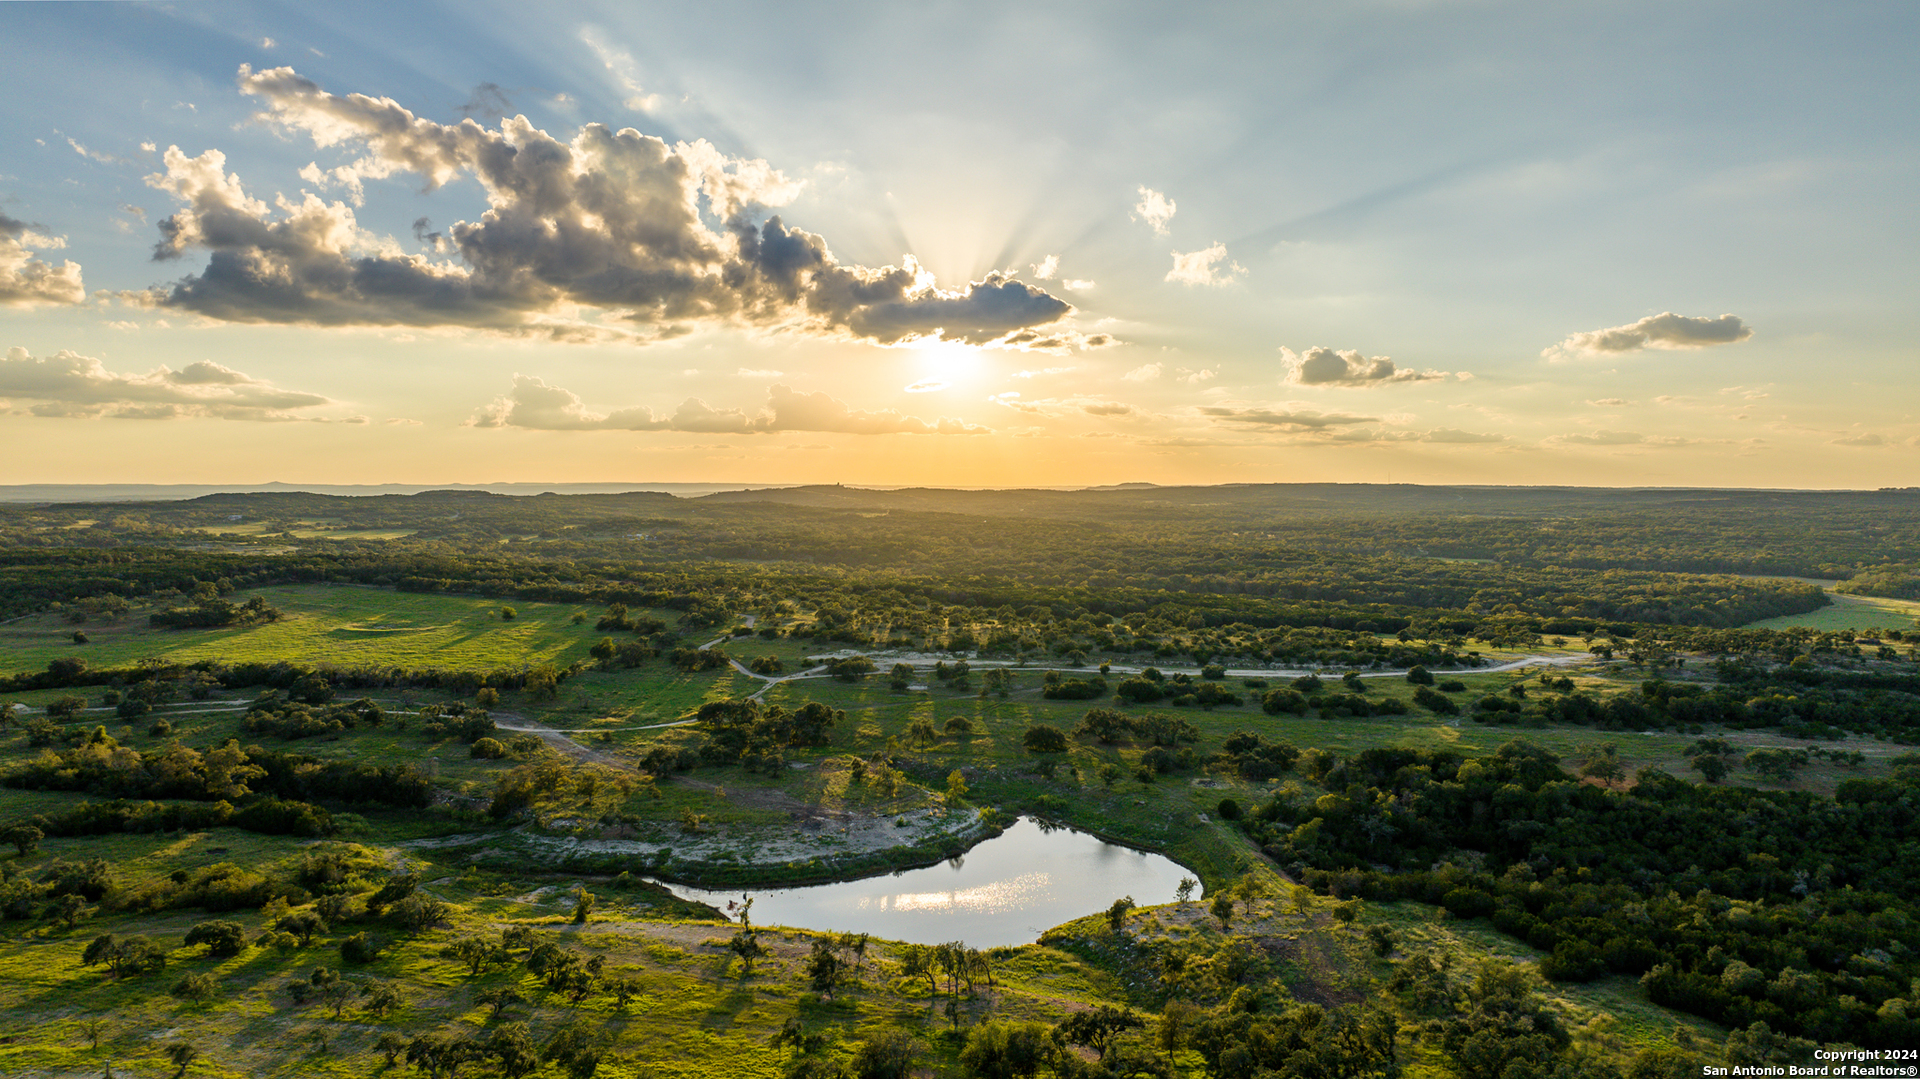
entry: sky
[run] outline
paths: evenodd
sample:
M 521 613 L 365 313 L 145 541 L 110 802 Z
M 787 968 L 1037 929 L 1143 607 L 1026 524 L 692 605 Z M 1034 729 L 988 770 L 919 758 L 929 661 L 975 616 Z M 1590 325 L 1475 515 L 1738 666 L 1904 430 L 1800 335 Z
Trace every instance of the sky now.
M 613 482 L 1014 486 L 1295 481 L 1843 488 L 1920 485 L 1920 109 L 1920 8 L 1882 3 L 1561 4 L 1415 0 L 1323 4 L 500 4 L 0 4 L 0 250 L 0 484 Z

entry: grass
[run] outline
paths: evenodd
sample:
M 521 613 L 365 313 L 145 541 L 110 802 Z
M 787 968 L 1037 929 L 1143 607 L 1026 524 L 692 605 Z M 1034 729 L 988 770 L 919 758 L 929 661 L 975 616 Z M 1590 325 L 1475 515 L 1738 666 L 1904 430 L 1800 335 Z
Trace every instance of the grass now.
M 1920 614 L 1920 601 L 1850 595 L 1828 591 L 1831 605 L 1806 613 L 1779 617 L 1751 623 L 1741 628 L 1778 630 L 1803 627 L 1819 631 L 1913 629 Z
M 442 807 L 428 814 L 368 814 L 354 832 L 387 865 L 418 870 L 430 891 L 458 908 L 453 926 L 395 942 L 380 960 L 357 973 L 402 985 L 406 1005 L 387 1018 L 293 1007 L 284 986 L 317 966 L 341 965 L 331 943 L 285 952 L 256 948 L 221 962 L 175 947 L 166 973 L 136 984 L 77 967 L 77 954 L 99 931 L 146 933 L 174 946 L 193 922 L 218 915 L 263 928 L 259 912 L 98 916 L 75 932 L 0 922 L 0 1039 L 0 1073 L 72 1073 L 167 1074 L 157 1046 L 179 1036 L 204 1049 L 192 1075 L 367 1075 L 378 1067 L 370 1046 L 381 1031 L 485 1030 L 476 988 L 513 983 L 533 1002 L 519 1012 L 540 1034 L 578 1017 L 618 1037 L 604 1075 L 780 1075 L 789 1057 L 766 1042 L 790 1015 L 846 1044 L 864 1032 L 906 1028 L 927 1042 L 929 1076 L 959 1075 L 945 1020 L 921 984 L 876 974 L 844 1000 L 823 1000 L 806 991 L 800 965 L 810 937 L 802 930 L 779 930 L 775 956 L 747 977 L 720 945 L 732 930 L 649 893 L 612 891 L 473 816 Z M 1274 896 L 1290 887 L 1239 831 L 1212 819 L 1223 796 L 1253 802 L 1275 785 L 1189 771 L 1143 782 L 1133 774 L 1145 745 L 1076 739 L 1067 753 L 1043 758 L 1025 751 L 1020 736 L 1036 722 L 1070 729 L 1094 702 L 1044 701 L 1039 670 L 1025 670 L 1007 699 L 942 687 L 897 694 L 880 675 L 849 684 L 821 678 L 774 687 L 767 699 L 791 709 L 815 699 L 847 712 L 826 746 L 789 752 L 800 768 L 772 777 L 706 767 L 648 793 L 557 798 L 543 814 L 582 817 L 549 830 L 595 836 L 603 813 L 628 813 L 635 838 L 675 835 L 682 810 L 701 812 L 743 862 L 754 858 L 757 836 L 792 827 L 784 802 L 888 816 L 932 801 L 951 770 L 963 769 L 975 803 L 1041 814 L 1173 857 L 1214 888 L 1250 875 Z M 1518 736 L 1575 761 L 1612 742 L 1629 771 L 1649 764 L 1683 776 L 1690 735 L 1490 726 L 1425 712 L 1358 720 L 1264 715 L 1238 679 L 1227 682 L 1250 703 L 1216 710 L 1128 707 L 1177 713 L 1199 728 L 1201 758 L 1237 729 L 1346 754 L 1377 746 L 1413 745 L 1483 754 Z M 364 640 L 391 666 L 422 634 L 467 634 L 450 646 L 507 655 L 517 639 L 582 650 L 602 635 L 571 623 L 572 607 L 521 603 L 513 623 L 488 617 L 498 605 L 476 599 L 321 586 L 269 591 L 310 641 Z M 747 695 L 763 683 L 728 670 L 681 674 L 657 659 L 631 671 L 591 671 L 565 682 L 550 701 L 509 693 L 498 711 L 534 718 L 618 759 L 695 734 L 685 729 L 635 729 L 680 718 L 706 701 Z M 1138 955 L 1034 944 L 1002 956 L 1004 987 L 962 1003 L 961 1030 L 989 1015 L 1057 1021 L 1070 1009 L 1112 1000 L 1152 1007 L 1155 991 Z M 519 972 L 494 972 L 472 981 L 437 952 L 458 935 L 493 932 L 506 921 L 535 923 L 642 979 L 643 997 L 623 1012 L 601 997 L 574 1009 Z M 177 835 L 48 840 L 28 866 L 53 857 L 106 857 L 129 883 L 228 860 L 257 870 L 291 866 L 307 843 L 223 830 Z M 1257 930 L 1295 996 L 1339 1002 L 1365 995 L 1388 968 L 1366 950 L 1358 929 L 1333 925 L 1315 898 L 1316 918 Z M 1688 1025 L 1709 1045 L 1723 1033 L 1650 1003 L 1630 979 L 1550 988 L 1556 1007 L 1583 1041 L 1620 1060 Z M 451 793 L 481 800 L 512 761 L 473 761 L 459 742 L 434 742 L 395 726 L 269 746 L 320 757 L 439 763 L 439 781 Z M 1391 923 L 1408 946 L 1534 962 L 1537 954 L 1486 926 L 1412 904 L 1367 904 L 1361 920 Z M 846 763 L 889 748 L 914 781 L 896 801 L 881 805 L 846 782 Z M 203 748 L 239 736 L 240 714 L 197 701 L 166 708 L 182 742 Z M 0 819 L 69 805 L 80 795 L 0 789 Z M 184 973 L 207 971 L 219 978 L 223 996 L 211 1004 L 183 1004 L 164 991 Z M 1800 781 L 1807 790 L 1884 771 L 1885 746 L 1861 744 L 1872 758 L 1861 772 L 1816 765 Z M 602 896 L 600 923 L 579 931 L 566 925 L 572 887 L 584 882 Z M 914 746 L 909 729 L 919 719 L 940 728 L 955 715 L 969 719 L 975 734 Z M 1463 702 L 1538 675 L 1466 673 Z M 104 713 L 86 717 L 137 749 L 163 742 Z M 751 640 L 729 646 L 735 656 L 806 653 L 788 641 Z M 1413 688 L 1398 678 L 1366 679 L 1367 697 L 1408 699 Z M 18 760 L 35 750 L 18 731 L 0 733 L 0 757 Z M 407 846 L 407 840 L 457 832 L 479 834 L 463 846 Z M 126 626 L 126 655 L 140 656 L 138 641 L 186 637 Z M 380 697 L 397 710 L 445 698 L 410 690 Z M 88 1048 L 81 1019 L 106 1017 L 100 1050 Z M 1206 936 L 1205 918 L 1183 926 L 1160 908 L 1168 933 Z M 1436 1058 L 1411 1061 L 1407 1075 L 1440 1075 Z M 255 648 L 275 626 L 227 634 Z M 1591 670 L 1568 672 L 1583 685 L 1620 682 Z M 1727 736 L 1746 746 L 1784 742 L 1751 732 Z M 491 848 L 490 869 L 467 862 Z M 37 705 L 60 691 L 19 695 Z M 1098 933 L 1097 917 L 1074 932 Z
M 146 623 L 150 608 L 138 608 L 116 623 L 74 625 L 53 614 L 31 616 L 0 625 L 0 668 L 10 672 L 42 669 L 55 658 L 78 657 L 95 667 L 126 666 L 149 656 L 178 661 L 213 659 L 229 662 L 323 662 L 344 667 L 363 665 L 416 668 L 492 668 L 546 662 L 564 665 L 585 656 L 601 635 L 588 623 L 572 625 L 575 613 L 597 617 L 598 612 L 574 605 L 494 600 L 474 596 L 410 593 L 359 585 L 298 585 L 251 590 L 285 613 L 279 622 L 252 627 L 184 630 L 155 629 Z M 85 630 L 92 643 L 76 646 L 70 638 L 76 629 Z M 509 604 L 518 615 L 503 621 L 500 611 Z

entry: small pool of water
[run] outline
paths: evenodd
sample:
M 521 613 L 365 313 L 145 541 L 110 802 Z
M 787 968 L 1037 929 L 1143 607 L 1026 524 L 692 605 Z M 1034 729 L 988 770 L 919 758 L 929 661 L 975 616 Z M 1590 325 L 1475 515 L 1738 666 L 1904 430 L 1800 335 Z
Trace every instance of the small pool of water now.
M 870 933 L 877 937 L 924 944 L 958 941 L 980 948 L 1030 943 L 1051 926 L 1106 909 L 1115 899 L 1129 894 L 1142 906 L 1172 902 L 1180 878 L 1193 875 L 1171 859 L 1109 843 L 1089 834 L 1022 818 L 999 835 L 940 865 L 840 883 L 752 892 L 754 925 Z M 742 898 L 741 890 L 719 892 L 666 883 L 676 895 L 725 909 Z

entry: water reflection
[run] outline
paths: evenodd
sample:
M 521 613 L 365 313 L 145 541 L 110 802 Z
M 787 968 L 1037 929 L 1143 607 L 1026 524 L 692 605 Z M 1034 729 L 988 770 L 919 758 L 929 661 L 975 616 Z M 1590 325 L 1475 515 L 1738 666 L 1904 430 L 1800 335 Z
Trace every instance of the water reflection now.
M 1047 927 L 1105 909 L 1114 899 L 1127 894 L 1144 906 L 1172 901 L 1179 880 L 1188 874 L 1170 859 L 1110 844 L 1084 833 L 1023 818 L 1001 834 L 942 864 L 880 877 L 811 887 L 754 892 L 754 923 L 846 932 L 868 932 L 891 939 L 930 944 L 961 940 L 977 948 L 1028 943 Z M 719 892 L 669 885 L 676 894 L 720 907 L 741 897 L 739 891 Z

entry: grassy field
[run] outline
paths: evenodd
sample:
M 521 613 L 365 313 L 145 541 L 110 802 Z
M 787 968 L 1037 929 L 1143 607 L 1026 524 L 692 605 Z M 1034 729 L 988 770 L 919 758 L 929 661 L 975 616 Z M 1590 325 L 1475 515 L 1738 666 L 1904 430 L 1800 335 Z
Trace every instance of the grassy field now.
M 564 665 L 584 656 L 599 636 L 590 623 L 600 612 L 570 605 L 491 600 L 475 596 L 409 593 L 357 585 L 300 585 L 251 590 L 285 613 L 279 622 L 246 628 L 171 630 L 148 626 L 149 608 L 138 608 L 114 623 L 71 624 L 58 614 L 37 615 L 0 625 L 0 668 L 11 671 L 43 669 L 54 658 L 81 657 L 94 667 L 123 666 L 151 656 L 172 660 L 276 661 L 409 667 L 488 668 L 547 662 Z M 85 631 L 92 643 L 77 646 L 70 638 L 76 629 Z M 518 615 L 503 621 L 499 612 L 510 605 Z M 576 613 L 592 616 L 586 624 L 572 624 Z
M 1456 956 L 1463 972 L 1478 956 L 1537 962 L 1537 953 L 1485 926 L 1413 904 L 1366 904 L 1357 925 L 1335 923 L 1328 900 L 1300 895 L 1238 830 L 1212 819 L 1225 796 L 1249 804 L 1302 778 L 1257 783 L 1196 769 L 1148 779 L 1136 769 L 1145 745 L 1076 738 L 1066 754 L 1036 756 L 1020 740 L 1036 722 L 1070 729 L 1095 702 L 1043 700 L 1041 670 L 1025 669 L 1007 699 L 942 686 L 896 694 L 880 674 L 851 684 L 815 678 L 774 687 L 767 700 L 792 709 L 814 699 L 846 712 L 824 747 L 790 750 L 791 769 L 773 777 L 705 767 L 658 783 L 659 793 L 575 782 L 534 807 L 550 835 L 673 839 L 687 811 L 706 817 L 704 828 L 750 860 L 757 837 L 791 830 L 794 807 L 892 817 L 912 807 L 938 806 L 947 774 L 960 770 L 975 803 L 1063 821 L 1176 859 L 1214 888 L 1249 879 L 1260 894 L 1228 935 L 1193 904 L 1136 911 L 1121 942 L 1090 916 L 998 957 L 1001 985 L 962 1000 L 951 1018 L 883 942 L 858 988 L 829 1000 L 807 990 L 802 964 L 812 937 L 802 929 L 769 931 L 774 955 L 748 974 L 723 947 L 731 929 L 645 891 L 622 891 L 553 860 L 475 813 L 514 761 L 474 761 L 459 740 L 430 741 L 396 715 L 382 728 L 283 743 L 240 732 L 239 694 L 162 708 L 182 743 L 204 749 L 235 737 L 326 759 L 373 760 L 431 766 L 451 801 L 427 813 L 349 815 L 346 835 L 380 871 L 407 868 L 453 910 L 446 925 L 412 936 L 376 920 L 342 923 L 303 948 L 256 947 L 221 961 L 178 945 L 194 921 L 230 916 L 257 933 L 272 919 L 262 911 L 98 913 L 72 932 L 53 924 L 0 923 L 0 1073 L 171 1075 L 160 1046 L 181 1039 L 204 1049 L 190 1075 L 367 1075 L 380 1069 L 373 1042 L 384 1032 L 456 1031 L 478 1036 L 519 1018 L 541 1037 L 576 1019 L 617 1039 L 600 1076 L 781 1075 L 790 1057 L 767 1042 L 789 1016 L 828 1034 L 841 1058 L 859 1035 L 902 1029 L 920 1038 L 926 1077 L 959 1077 L 957 1030 L 991 1017 L 1059 1021 L 1068 1011 L 1111 1000 L 1157 1007 L 1155 948 L 1177 939 L 1210 949 L 1255 946 L 1296 998 L 1336 1004 L 1368 997 L 1391 966 L 1366 948 L 1364 926 L 1384 923 L 1399 933 L 1402 954 L 1426 949 Z M 291 641 L 366 640 L 387 665 L 456 665 L 394 656 L 436 634 L 464 655 L 508 656 L 521 640 L 564 660 L 600 638 L 566 606 L 519 604 L 520 618 L 502 623 L 484 600 L 325 586 L 267 592 L 290 616 L 286 624 L 226 634 L 263 651 L 274 630 L 302 629 Z M 1180 715 L 1198 729 L 1200 759 L 1236 730 L 1343 753 L 1406 744 L 1482 754 L 1521 737 L 1576 761 L 1611 743 L 1629 772 L 1649 764 L 1683 776 L 1692 735 L 1492 726 L 1415 709 L 1403 716 L 1332 720 L 1261 713 L 1256 690 L 1230 679 L 1247 703 L 1215 709 L 1128 706 Z M 551 700 L 508 692 L 495 715 L 563 731 L 609 761 L 633 760 L 654 744 L 698 737 L 688 728 L 661 728 L 708 701 L 744 696 L 764 683 L 726 669 L 685 675 L 656 659 L 637 669 L 587 672 L 564 682 Z M 106 857 L 124 888 L 228 862 L 269 874 L 292 874 L 312 842 L 222 831 L 47 840 L 25 868 L 59 858 Z M 504 924 L 530 924 L 644 986 L 626 1008 L 601 995 L 573 1005 L 518 966 L 471 976 L 440 954 L 456 937 L 497 933 Z M 1725 1033 L 1651 1004 L 1632 979 L 1548 988 L 1556 1009 L 1582 1042 L 1618 1060 L 1681 1035 L 1715 1047 Z M 403 1003 L 387 1015 L 294 1004 L 286 987 L 318 966 L 399 988 Z M 114 979 L 77 961 L 88 940 L 105 931 L 147 934 L 170 949 L 167 971 L 142 979 Z M 885 805 L 847 784 L 847 764 L 889 750 L 911 782 Z M 1885 775 L 1890 746 L 1847 742 L 1870 758 L 1858 772 L 1823 763 L 1807 770 L 1797 787 L 1821 791 L 1852 775 Z M 79 794 L 0 789 L 0 819 L 71 806 Z M 781 655 L 792 671 L 813 648 L 802 642 L 754 639 L 730 643 L 734 656 Z M 364 928 L 389 942 L 379 960 L 343 967 L 338 940 Z M 1540 676 L 1522 672 L 1464 674 L 1460 703 Z M 84 717 L 134 749 L 157 749 L 167 741 L 101 712 Z M 1631 686 L 1639 673 L 1597 665 L 1563 672 L 1587 688 Z M 212 974 L 220 994 L 205 1004 L 179 1000 L 166 991 L 186 973 Z M 528 1000 L 493 1022 L 477 992 L 513 986 Z M 448 699 L 440 693 L 397 691 L 374 695 L 395 713 Z M 602 897 L 592 924 L 570 925 L 573 888 L 584 885 Z M 144 656 L 139 641 L 187 639 L 129 623 L 120 655 Z M 1367 697 L 1410 699 L 1412 687 L 1400 678 L 1365 679 Z M 0 733 L 0 758 L 17 760 L 36 752 L 20 729 Z M 1435 1051 L 1406 1060 L 1408 1076 L 1445 1075 Z M 1726 734 L 1743 748 L 1791 743 L 1768 733 Z M 942 735 L 917 745 L 911 727 L 924 719 Z M 943 733 L 956 716 L 973 725 L 969 735 Z M 14 624 L 5 631 L 50 633 L 58 626 Z M 1182 1056 L 1180 1074 L 1199 1075 L 1198 1057 Z M 19 695 L 40 706 L 60 691 Z M 508 855 L 470 864 L 490 847 Z
M 1850 629 L 1863 630 L 1913 629 L 1920 618 L 1920 601 L 1849 595 L 1828 591 L 1831 605 L 1803 614 L 1784 616 L 1752 623 L 1743 628 L 1779 630 L 1800 627 L 1823 631 Z

